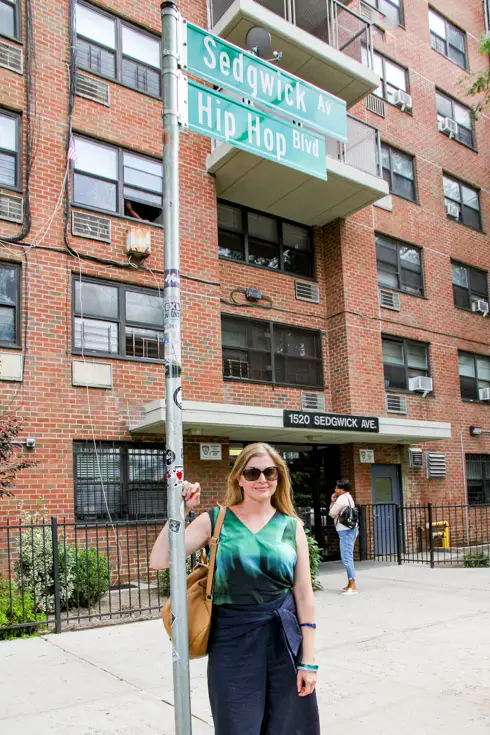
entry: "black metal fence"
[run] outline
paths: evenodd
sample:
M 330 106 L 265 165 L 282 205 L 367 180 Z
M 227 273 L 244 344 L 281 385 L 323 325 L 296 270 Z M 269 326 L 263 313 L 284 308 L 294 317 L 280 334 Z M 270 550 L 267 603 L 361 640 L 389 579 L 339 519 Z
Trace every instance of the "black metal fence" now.
M 438 565 L 457 566 L 482 566 L 489 563 L 490 553 L 490 505 L 425 505 L 403 506 L 388 503 L 382 504 L 360 506 L 360 527 L 359 556 L 360 560 L 375 560 L 401 563 L 414 563 L 429 564 L 432 568 Z

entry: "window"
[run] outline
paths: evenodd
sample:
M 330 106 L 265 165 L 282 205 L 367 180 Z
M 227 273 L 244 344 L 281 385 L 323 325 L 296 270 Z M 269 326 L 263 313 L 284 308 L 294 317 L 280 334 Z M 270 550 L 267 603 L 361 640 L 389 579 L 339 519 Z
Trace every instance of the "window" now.
M 479 196 L 479 192 L 458 180 L 444 174 L 443 181 L 446 211 L 447 215 L 475 229 L 481 230 L 482 226 Z
M 284 272 L 307 277 L 313 277 L 313 256 L 312 233 L 310 228 L 252 211 L 224 202 L 218 202 L 218 236 L 220 257 L 228 258 Z
M 163 189 L 163 171 L 162 162 L 77 136 L 75 140 L 77 158 L 74 165 L 73 188 L 73 204 L 85 206 L 156 223 L 162 223 Z
M 486 389 L 490 389 L 490 358 L 482 355 L 461 352 L 458 354 L 461 395 L 463 399 L 478 401 L 480 400 L 480 391 Z
M 160 97 L 160 42 L 156 37 L 88 5 L 78 2 L 76 6 L 77 56 L 77 65 L 99 75 L 116 80 L 132 88 L 156 97 Z
M 479 505 L 490 504 L 490 454 L 466 454 L 466 473 L 468 497 L 468 503 L 471 505 Z
M 321 332 L 314 330 L 307 330 L 271 322 L 223 316 L 222 321 L 223 372 L 224 378 L 310 387 L 323 388 L 322 352 L 321 347 Z
M 445 118 L 449 118 L 457 123 L 457 130 L 454 137 L 460 142 L 473 148 L 475 144 L 472 118 L 470 109 L 458 103 L 451 98 L 441 92 L 436 91 L 437 117 L 440 130 Z
M 386 144 L 382 143 L 381 147 L 383 176 L 384 180 L 388 182 L 389 186 L 390 192 L 408 200 L 416 201 L 414 162 L 413 156 L 404 153 Z
M 0 109 L 0 187 L 19 189 L 20 185 L 20 116 Z
M 96 446 L 91 442 L 74 442 L 75 519 L 79 521 L 88 521 L 107 520 L 110 516 L 112 520 L 126 520 L 150 518 L 166 519 L 166 479 L 165 450 L 163 446 L 139 443 L 128 444 L 120 443 L 97 442 Z
M 421 253 L 421 249 L 379 234 L 375 235 L 378 278 L 379 286 L 398 290 L 417 295 L 423 295 L 423 283 Z
M 454 304 L 461 308 L 471 310 L 473 303 L 479 300 L 483 300 L 488 302 L 488 287 L 487 272 L 456 262 L 451 262 Z
M 12 264 L 4 262 L 0 262 L 0 345 L 15 346 L 20 345 L 20 267 L 16 264 Z
M 397 90 L 408 92 L 408 73 L 405 68 L 389 60 L 377 52 L 374 52 L 374 70 L 381 78 L 381 86 L 372 93 L 386 100 L 394 105 L 394 98 Z
M 379 12 L 383 14 L 388 22 L 388 25 L 402 25 L 403 21 L 402 6 L 402 0 L 366 0 L 369 4 L 378 9 Z
M 164 313 L 161 298 L 157 291 L 111 282 L 104 282 L 92 279 L 73 278 L 73 351 L 79 353 L 129 357 L 140 359 L 164 360 Z
M 466 46 L 466 42 L 465 33 L 430 8 L 429 11 L 429 22 L 431 45 L 437 52 L 447 57 L 464 69 L 467 69 Z
M 420 376 L 429 376 L 428 345 L 424 343 L 388 337 L 382 337 L 385 389 L 390 390 L 408 390 L 408 384 L 409 378 Z
M 19 6 L 18 0 L 0 0 L 0 35 L 18 39 L 20 38 L 20 29 Z

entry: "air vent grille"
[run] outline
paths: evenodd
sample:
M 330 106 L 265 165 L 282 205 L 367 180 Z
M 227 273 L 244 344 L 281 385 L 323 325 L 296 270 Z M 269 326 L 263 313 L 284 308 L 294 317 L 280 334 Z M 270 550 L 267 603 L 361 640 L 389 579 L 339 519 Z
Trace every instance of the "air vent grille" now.
M 98 216 L 83 212 L 72 211 L 72 234 L 79 237 L 111 243 L 111 223 L 109 219 L 104 217 Z
M 23 220 L 23 197 L 12 196 L 4 194 L 0 194 L 0 219 L 22 224 Z
M 307 282 L 295 281 L 295 293 L 296 299 L 313 303 L 320 303 L 319 286 L 313 283 Z
M 386 393 L 386 408 L 387 412 L 392 413 L 403 414 L 407 414 L 407 401 L 405 396 L 395 395 L 396 394 Z
M 380 288 L 379 293 L 379 302 L 381 307 L 393 310 L 400 311 L 400 297 L 399 293 L 384 290 Z
M 109 85 L 102 81 L 78 72 L 77 71 L 76 76 L 75 90 L 77 95 L 91 100 L 106 106 L 110 106 L 110 96 Z
M 410 447 L 409 450 L 409 467 L 414 468 L 423 468 L 424 464 L 423 451 L 421 448 L 414 448 Z
M 324 394 L 311 392 L 301 392 L 301 409 L 304 411 L 316 411 L 325 412 L 325 398 Z
M 375 95 L 369 94 L 366 99 L 366 108 L 370 111 L 379 116 L 385 118 L 386 114 L 386 108 L 384 100 L 381 99 Z
M 0 41 L 0 66 L 7 69 L 23 75 L 23 54 L 22 49 Z
M 441 452 L 426 452 L 426 464 L 427 478 L 441 478 L 446 476 L 446 455 Z

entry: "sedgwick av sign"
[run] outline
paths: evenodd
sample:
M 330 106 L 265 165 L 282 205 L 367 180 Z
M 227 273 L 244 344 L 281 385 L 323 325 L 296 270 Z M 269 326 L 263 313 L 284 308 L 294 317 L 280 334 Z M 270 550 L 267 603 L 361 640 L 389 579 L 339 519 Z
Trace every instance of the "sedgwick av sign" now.
M 363 416 L 355 416 L 331 413 L 322 413 L 288 410 L 284 410 L 283 419 L 283 426 L 288 427 L 313 429 L 336 430 L 370 433 L 379 433 L 379 420 L 377 417 Z

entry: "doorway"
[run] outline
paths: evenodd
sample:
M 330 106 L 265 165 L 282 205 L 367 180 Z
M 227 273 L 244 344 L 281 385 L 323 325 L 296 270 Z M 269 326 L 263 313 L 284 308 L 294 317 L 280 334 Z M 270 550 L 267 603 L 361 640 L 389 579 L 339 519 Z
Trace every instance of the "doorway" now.
M 400 465 L 392 464 L 371 465 L 372 496 L 373 504 L 374 536 L 374 550 L 375 556 L 390 555 L 396 553 L 397 545 L 397 505 L 402 505 L 402 493 Z

